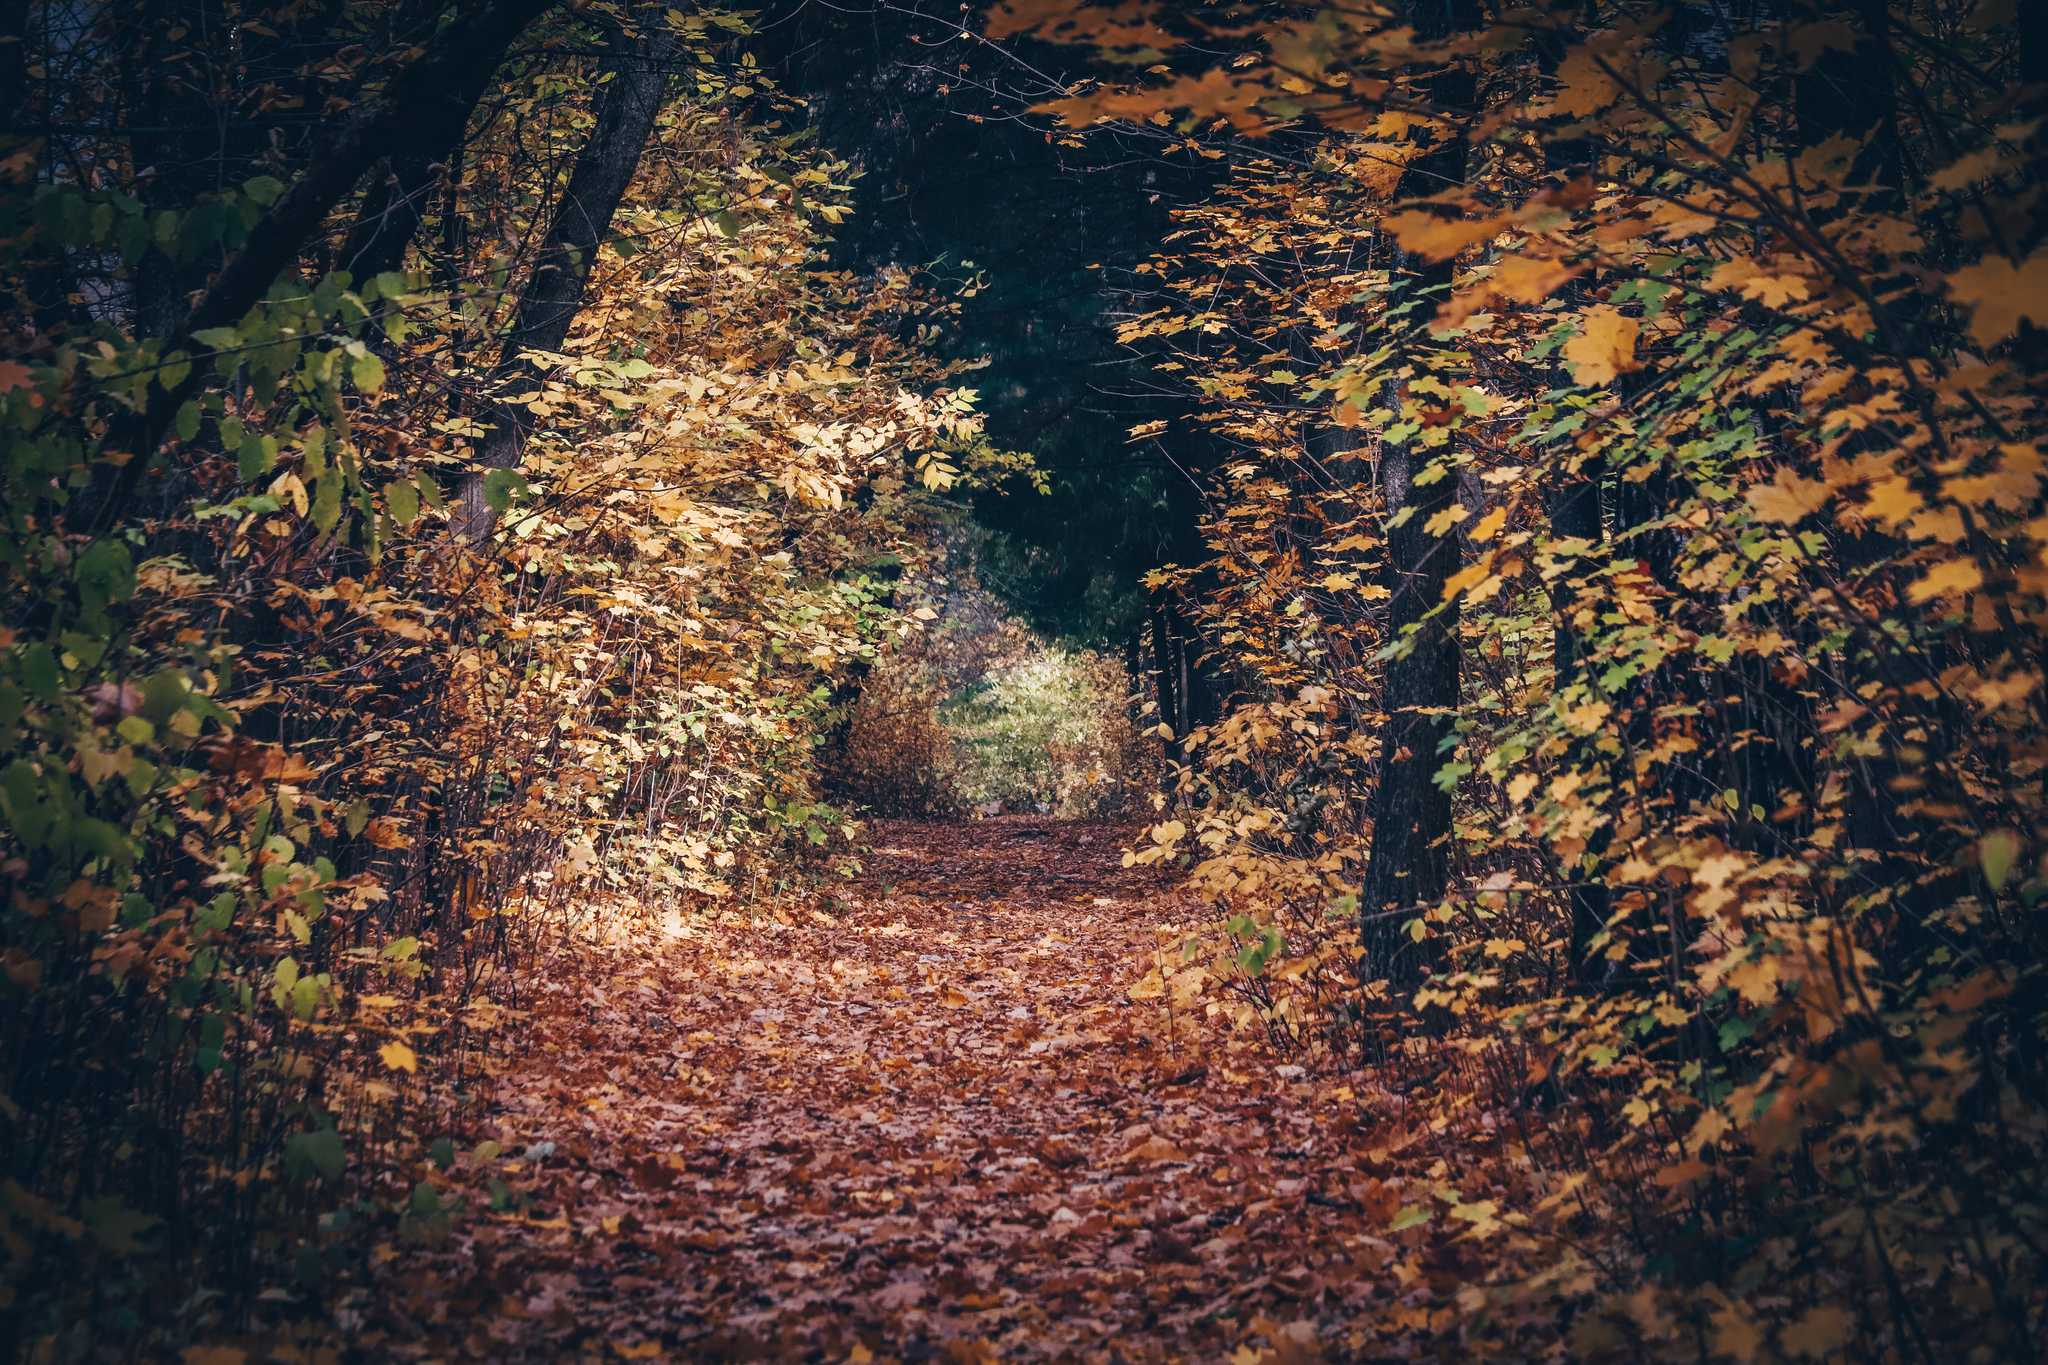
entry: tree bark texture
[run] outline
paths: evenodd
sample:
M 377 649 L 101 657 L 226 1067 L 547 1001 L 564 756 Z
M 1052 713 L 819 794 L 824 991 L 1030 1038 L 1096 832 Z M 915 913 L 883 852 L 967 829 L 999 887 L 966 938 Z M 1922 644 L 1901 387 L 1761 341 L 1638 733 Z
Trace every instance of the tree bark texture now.
M 1406 651 L 1387 661 L 1382 690 L 1382 727 L 1373 834 L 1360 903 L 1363 976 L 1405 983 L 1421 978 L 1429 954 L 1401 934 L 1402 908 L 1432 904 L 1441 898 L 1448 882 L 1452 795 L 1435 782 L 1460 696 L 1460 654 L 1455 607 L 1430 615 L 1442 602 L 1445 583 L 1457 567 L 1461 546 L 1454 530 L 1431 535 L 1426 524 L 1455 500 L 1458 480 L 1448 472 L 1428 483 L 1417 483 L 1431 462 L 1429 452 L 1414 438 L 1382 444 L 1379 470 L 1386 513 L 1393 524 L 1387 534 L 1388 640 L 1401 641 L 1410 626 L 1416 628 Z M 1467 145 L 1452 135 L 1410 164 L 1397 193 L 1418 199 L 1464 183 Z M 1476 17 L 1462 5 L 1420 5 L 1414 15 L 1418 36 L 1430 40 L 1472 26 Z M 1476 93 L 1471 73 L 1447 68 L 1425 82 L 1433 104 L 1467 107 Z M 1450 283 L 1452 265 L 1446 262 L 1411 270 L 1411 288 L 1419 290 Z M 1397 415 L 1402 401 L 1398 380 L 1388 379 L 1384 404 Z

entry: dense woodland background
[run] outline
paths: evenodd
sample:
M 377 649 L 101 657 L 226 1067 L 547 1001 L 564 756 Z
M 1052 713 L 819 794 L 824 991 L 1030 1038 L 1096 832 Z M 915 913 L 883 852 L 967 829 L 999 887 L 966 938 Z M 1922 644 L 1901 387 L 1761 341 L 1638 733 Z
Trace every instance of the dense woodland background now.
M 706 8 L 541 0 L 20 4 L 0 6 L 5 498 L 0 900 L 0 1352 L 40 1360 L 177 1356 L 286 1310 L 308 1322 L 377 1274 L 376 1248 L 478 1215 L 376 1179 L 422 1157 L 406 1112 L 454 1095 L 535 962 L 660 915 L 748 916 L 825 892 L 858 868 L 870 814 L 963 818 L 986 804 L 1146 822 L 1129 861 L 1184 867 L 1215 922 L 1132 969 L 1130 991 L 1265 1040 L 1275 1065 L 1358 1065 L 1427 1113 L 1441 1168 L 1384 1230 L 1441 1244 L 1415 1354 L 1535 1358 L 2024 1360 L 2043 1353 L 2044 1018 L 2043 439 L 2048 8 L 2005 0 L 1214 8 L 1180 4 Z

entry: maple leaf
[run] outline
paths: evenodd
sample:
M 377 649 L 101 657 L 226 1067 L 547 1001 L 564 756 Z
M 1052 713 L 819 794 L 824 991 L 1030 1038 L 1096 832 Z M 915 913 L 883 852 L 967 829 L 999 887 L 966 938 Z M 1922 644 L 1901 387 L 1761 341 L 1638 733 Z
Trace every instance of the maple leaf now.
M 1915 605 L 1923 605 L 1939 597 L 1970 592 L 1981 586 L 1984 580 L 1982 572 L 1974 561 L 1957 559 L 1945 561 L 1933 567 L 1925 577 L 1909 585 L 1907 589 L 1907 599 Z
M 1641 324 L 1635 319 L 1626 317 L 1610 305 L 1595 305 L 1582 320 L 1578 332 L 1563 344 L 1562 355 L 1574 364 L 1574 381 L 1587 387 L 1611 384 L 1618 375 L 1640 368 L 1634 360 L 1634 351 Z
M 1427 210 L 1411 210 L 1389 217 L 1384 224 L 1385 229 L 1393 234 L 1403 250 L 1415 253 L 1428 260 L 1439 261 L 1449 259 L 1467 248 L 1495 237 L 1509 223 L 1505 217 L 1471 220 L 1443 216 Z
M 1905 521 L 1921 510 L 1924 505 L 1918 494 L 1914 492 L 1905 478 L 1894 478 L 1871 486 L 1860 509 L 1866 517 L 1895 525 Z
M 1809 1311 L 1800 1321 L 1785 1329 L 1780 1338 L 1782 1347 L 1793 1355 L 1816 1359 L 1831 1355 L 1851 1339 L 1856 1329 L 1856 1316 L 1841 1308 L 1824 1304 Z
M 1781 464 L 1776 468 L 1771 482 L 1753 486 L 1745 492 L 1745 499 L 1761 518 L 1782 524 L 1791 525 L 1820 510 L 1831 495 L 1831 490 L 1825 483 L 1807 479 Z
M 415 1073 L 418 1069 L 418 1061 L 416 1053 L 406 1043 L 394 1041 L 380 1046 L 378 1055 L 388 1070 L 402 1070 L 409 1073 Z
M 1951 297 L 1971 309 L 1969 333 L 1975 343 L 1989 348 L 2017 332 L 2022 319 L 2048 323 L 2048 253 L 2033 256 L 2016 266 L 2003 257 L 1993 256 L 1980 263 L 1951 273 L 1946 279 Z
M 1461 503 L 1454 503 L 1427 518 L 1424 527 L 1425 534 L 1434 537 L 1439 537 L 1463 520 L 1467 514 L 1467 510 Z

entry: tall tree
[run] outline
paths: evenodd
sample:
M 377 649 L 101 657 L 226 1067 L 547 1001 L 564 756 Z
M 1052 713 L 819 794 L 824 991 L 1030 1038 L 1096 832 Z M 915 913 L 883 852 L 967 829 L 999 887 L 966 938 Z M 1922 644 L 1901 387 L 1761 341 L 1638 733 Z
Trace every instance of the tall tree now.
M 597 117 L 550 217 L 550 226 L 493 373 L 485 380 L 490 427 L 474 460 L 479 467 L 460 483 L 451 535 L 474 542 L 489 536 L 499 514 L 490 493 L 490 472 L 512 469 L 519 461 L 531 422 L 523 405 L 507 400 L 506 389 L 544 381 L 551 367 L 526 360 L 527 353 L 559 351 L 582 307 L 596 253 L 637 170 L 669 82 L 674 41 L 659 8 L 649 7 L 637 32 L 600 13 L 608 48 L 599 66 L 600 104 Z

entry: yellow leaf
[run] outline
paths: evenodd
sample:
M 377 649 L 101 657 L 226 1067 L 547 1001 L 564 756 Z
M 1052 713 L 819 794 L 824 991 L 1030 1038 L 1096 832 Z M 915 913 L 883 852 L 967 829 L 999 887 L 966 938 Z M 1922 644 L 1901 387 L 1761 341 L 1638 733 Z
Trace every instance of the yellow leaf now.
M 1871 486 L 1862 505 L 1863 516 L 1895 525 L 1920 512 L 1923 503 L 1904 478 L 1895 478 Z
M 1760 517 L 1766 520 L 1788 525 L 1795 523 L 1824 506 L 1832 491 L 1825 483 L 1804 478 L 1786 467 L 1779 465 L 1771 483 L 1755 485 L 1746 492 L 1745 498 Z
M 1507 792 L 1511 802 L 1518 805 L 1526 801 L 1539 782 L 1538 776 L 1532 773 L 1522 773 L 1511 779 L 1507 784 Z
M 1791 1354 L 1811 1358 L 1823 1358 L 1833 1353 L 1850 1340 L 1855 1328 L 1855 1317 L 1844 1309 L 1831 1305 L 1822 1305 L 1811 1310 L 1797 1323 L 1785 1330 L 1781 1339 L 1784 1349 Z
M 1922 605 L 1943 595 L 1965 593 L 1980 587 L 1983 582 L 1982 573 L 1974 562 L 1967 560 L 1951 560 L 1935 566 L 1924 579 L 1909 585 L 1906 596 L 1913 605 Z
M 1395 214 L 1383 222 L 1386 229 L 1392 232 L 1402 249 L 1433 261 L 1441 261 L 1457 255 L 1460 251 L 1496 236 L 1509 222 L 1504 218 L 1470 220 L 1441 217 L 1425 209 Z
M 1705 1145 L 1715 1143 L 1729 1130 L 1730 1126 L 1724 1114 L 1717 1108 L 1710 1108 L 1703 1111 L 1694 1124 L 1686 1140 L 1687 1149 L 1696 1153 Z
M 300 516 L 306 515 L 309 507 L 308 493 L 301 479 L 295 473 L 287 472 L 280 475 L 267 490 L 268 495 L 277 500 L 283 505 L 288 505 Z
M 1496 508 L 1476 523 L 1469 533 L 1472 540 L 1480 542 L 1491 540 L 1504 526 L 1507 516 L 1507 508 L 1502 506 Z
M 972 999 L 956 987 L 948 987 L 942 1003 L 947 1007 L 956 1008 L 967 1006 L 972 1003 Z
M 1425 533 L 1433 537 L 1440 536 L 1464 519 L 1468 511 L 1461 503 L 1454 503 L 1450 506 L 1429 517 L 1424 526 Z
M 1556 70 L 1560 88 L 1545 112 L 1580 118 L 1595 114 L 1612 102 L 1621 93 L 1620 86 L 1601 66 L 1613 64 L 1615 56 L 1610 44 L 1590 45 L 1573 48 Z
M 1811 290 L 1811 282 L 1799 274 L 1771 274 L 1767 263 L 1748 258 L 1739 258 L 1723 264 L 1716 270 L 1709 283 L 1710 288 L 1716 290 L 1733 289 L 1745 298 L 1761 302 L 1767 307 L 1780 308 L 1793 301 L 1807 299 Z
M 2048 255 L 2037 255 L 2016 268 L 2002 257 L 1992 257 L 1979 264 L 1956 271 L 1947 277 L 1952 296 L 1957 302 L 1971 307 L 1970 335 L 1978 345 L 1990 347 L 2015 333 L 2023 317 L 2048 324 Z
M 389 1070 L 404 1070 L 409 1073 L 417 1072 L 417 1055 L 406 1043 L 395 1041 L 384 1045 L 379 1050 L 379 1056 Z
M 1491 572 L 1492 554 L 1490 553 L 1446 579 L 1443 598 L 1448 601 L 1459 593 L 1485 580 Z
M 1579 333 L 1565 343 L 1562 349 L 1563 357 L 1574 365 L 1574 381 L 1583 386 L 1599 386 L 1609 384 L 1620 374 L 1640 368 L 1634 360 L 1634 352 L 1639 330 L 1639 321 L 1624 316 L 1611 305 L 1602 304 L 1595 307 L 1583 319 Z

